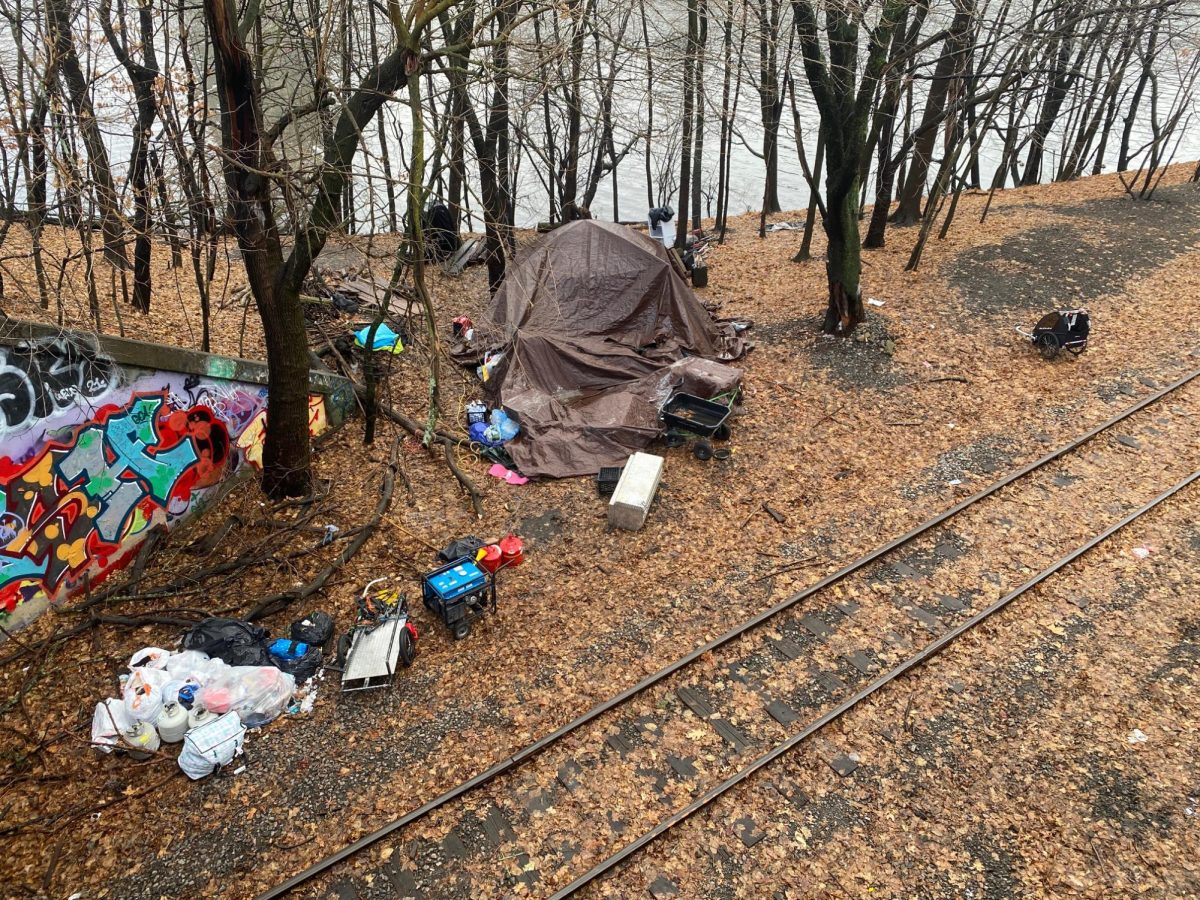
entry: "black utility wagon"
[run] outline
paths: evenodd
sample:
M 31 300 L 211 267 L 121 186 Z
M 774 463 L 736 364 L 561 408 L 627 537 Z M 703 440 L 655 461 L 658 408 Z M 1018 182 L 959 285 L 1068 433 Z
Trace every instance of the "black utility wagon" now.
M 1031 341 L 1039 350 L 1044 359 L 1050 360 L 1056 357 L 1061 350 L 1065 349 L 1076 355 L 1081 354 L 1087 347 L 1090 325 L 1089 312 L 1085 309 L 1079 308 L 1056 311 L 1048 313 L 1036 324 L 1030 333 L 1018 327 L 1017 332 Z

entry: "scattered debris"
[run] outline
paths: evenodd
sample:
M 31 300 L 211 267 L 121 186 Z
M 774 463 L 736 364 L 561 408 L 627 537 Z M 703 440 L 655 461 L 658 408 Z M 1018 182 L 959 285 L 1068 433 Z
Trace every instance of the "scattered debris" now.
M 1136 744 L 1148 742 L 1148 736 L 1138 728 L 1134 728 L 1128 735 L 1127 739 L 1130 744 Z
M 764 502 L 762 505 L 762 509 L 778 524 L 786 524 L 786 516 L 782 513 L 776 510 Z
M 490 475 L 499 479 L 510 485 L 524 485 L 530 480 L 516 472 L 509 469 L 499 463 L 495 463 L 487 470 Z

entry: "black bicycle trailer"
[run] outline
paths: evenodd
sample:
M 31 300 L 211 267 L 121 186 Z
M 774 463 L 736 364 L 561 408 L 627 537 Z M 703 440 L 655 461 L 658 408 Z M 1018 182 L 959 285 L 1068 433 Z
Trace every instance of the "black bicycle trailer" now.
M 1036 346 L 1045 360 L 1050 360 L 1056 357 L 1061 350 L 1065 349 L 1075 355 L 1083 353 L 1087 347 L 1090 325 L 1089 312 L 1085 309 L 1080 308 L 1056 311 L 1048 313 L 1036 324 L 1031 333 L 1017 326 L 1016 331 Z

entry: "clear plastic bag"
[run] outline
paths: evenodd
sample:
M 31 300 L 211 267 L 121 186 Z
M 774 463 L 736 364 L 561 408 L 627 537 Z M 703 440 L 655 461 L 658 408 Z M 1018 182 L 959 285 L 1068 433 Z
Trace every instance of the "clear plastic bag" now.
M 206 684 L 196 695 L 196 704 L 217 713 L 236 711 L 246 727 L 258 727 L 273 720 L 285 711 L 295 691 L 295 678 L 273 666 L 258 667 L 231 667 L 218 678 Z
M 186 650 L 169 656 L 165 663 L 166 670 L 173 679 L 198 685 L 202 685 L 214 680 L 230 669 L 229 665 L 219 658 L 211 658 L 203 652 L 194 650 Z

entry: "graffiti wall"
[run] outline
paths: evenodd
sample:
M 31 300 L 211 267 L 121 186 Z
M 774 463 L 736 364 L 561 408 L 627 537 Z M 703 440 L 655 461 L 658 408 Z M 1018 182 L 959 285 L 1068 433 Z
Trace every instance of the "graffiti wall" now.
M 119 364 L 102 352 L 68 337 L 0 345 L 0 617 L 35 597 L 58 601 L 89 585 L 95 586 L 132 559 L 141 543 L 156 526 L 172 527 L 202 509 L 226 480 L 260 463 L 268 400 L 265 386 L 215 377 Z M 329 427 L 325 396 L 311 397 L 311 428 L 315 435 Z

